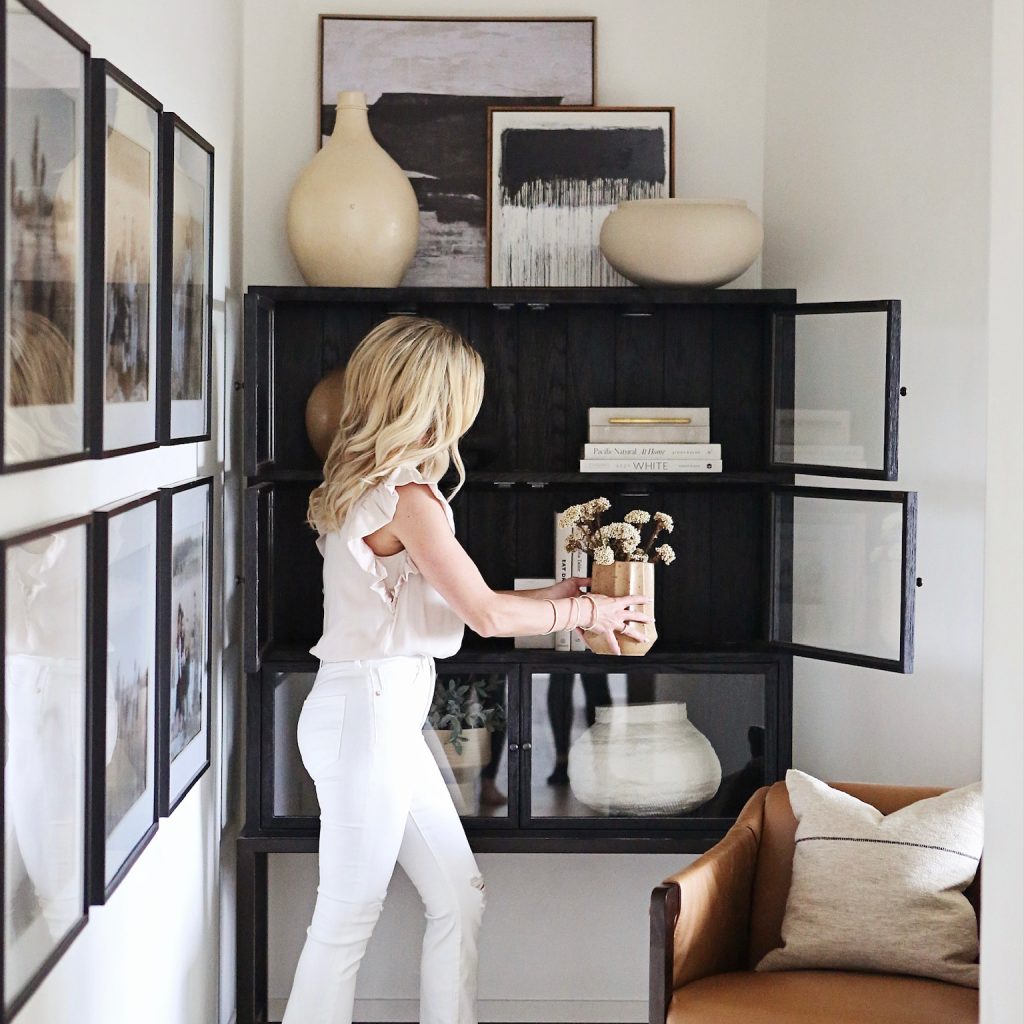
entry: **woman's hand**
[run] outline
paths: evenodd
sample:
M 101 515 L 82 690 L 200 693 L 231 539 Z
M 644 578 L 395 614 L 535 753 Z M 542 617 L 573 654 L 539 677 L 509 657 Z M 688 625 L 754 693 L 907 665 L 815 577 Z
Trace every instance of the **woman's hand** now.
M 617 635 L 643 642 L 646 638 L 643 631 L 632 624 L 637 623 L 654 622 L 654 617 L 630 607 L 648 603 L 650 598 L 643 595 L 629 595 L 617 598 L 596 594 L 590 594 L 596 606 L 595 624 L 585 631 L 578 627 L 575 631 L 590 649 L 590 639 L 598 635 L 602 636 L 614 655 L 621 654 Z
M 516 591 L 519 596 L 526 596 L 541 599 L 555 599 L 571 597 L 580 597 L 581 588 L 591 585 L 591 577 L 570 577 L 547 587 Z

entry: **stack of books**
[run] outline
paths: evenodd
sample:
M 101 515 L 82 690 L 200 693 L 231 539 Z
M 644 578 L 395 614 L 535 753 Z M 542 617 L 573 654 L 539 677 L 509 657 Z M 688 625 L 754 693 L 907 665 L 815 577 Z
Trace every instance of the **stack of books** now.
M 722 473 L 721 444 L 710 442 L 710 410 L 706 407 L 691 408 L 673 407 L 591 407 L 589 411 L 588 443 L 584 445 L 579 467 L 581 472 L 610 473 Z

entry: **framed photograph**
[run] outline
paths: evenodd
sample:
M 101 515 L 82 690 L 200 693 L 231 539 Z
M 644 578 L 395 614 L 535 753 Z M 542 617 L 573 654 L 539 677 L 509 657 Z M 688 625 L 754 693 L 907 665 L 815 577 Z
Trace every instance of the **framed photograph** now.
M 370 128 L 376 140 L 405 170 L 417 194 L 421 213 L 418 250 L 403 285 L 484 286 L 486 279 L 487 108 L 491 106 L 593 104 L 596 96 L 596 18 L 479 18 L 346 16 L 320 15 L 320 143 L 333 132 L 337 93 L 355 87 L 366 93 Z
M 158 210 L 157 200 L 160 103 L 106 60 L 91 61 L 90 170 L 91 264 L 89 268 L 91 339 L 89 359 L 96 422 L 92 425 L 93 454 L 100 457 L 157 446 L 157 288 Z
M 159 640 L 159 807 L 161 816 L 169 815 L 210 764 L 211 715 L 210 704 L 212 598 L 212 533 L 213 479 L 206 477 L 160 489 Z
M 88 383 L 85 375 L 86 295 L 85 254 L 88 250 L 86 208 L 86 128 L 89 103 L 88 44 L 35 0 L 6 0 L 0 33 L 0 53 L 4 58 L 4 83 L 0 95 L 0 181 L 2 185 L 4 282 L 0 300 L 5 350 L 0 366 L 4 416 L 0 417 L 0 472 L 77 460 L 90 454 L 91 441 L 86 413 Z
M 581 287 L 631 284 L 605 261 L 598 244 L 602 222 L 620 201 L 673 196 L 674 188 L 674 107 L 531 108 L 519 106 L 491 109 L 489 126 L 488 243 L 489 285 L 498 286 Z
M 163 113 L 161 125 L 160 188 L 161 227 L 160 274 L 160 330 L 158 392 L 161 444 L 208 440 L 211 436 L 210 409 L 211 373 L 213 238 L 213 200 L 214 148 L 174 113 Z
M 0 682 L 4 706 L 3 755 L 3 895 L 2 1020 L 11 1020 L 86 924 L 88 913 L 87 866 L 90 856 L 88 750 L 89 725 L 93 704 L 86 629 L 90 614 L 91 542 L 92 518 L 86 515 L 0 538 L 2 639 Z
M 92 830 L 90 870 L 91 903 L 104 904 L 157 830 L 156 733 L 158 496 L 154 490 L 94 511 L 93 670 L 95 700 L 92 737 Z

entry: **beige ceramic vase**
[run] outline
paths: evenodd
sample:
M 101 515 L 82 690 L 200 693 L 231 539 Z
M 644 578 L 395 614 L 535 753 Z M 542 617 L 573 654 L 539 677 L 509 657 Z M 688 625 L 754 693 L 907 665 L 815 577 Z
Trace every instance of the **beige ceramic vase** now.
M 287 238 L 305 281 L 312 286 L 397 287 L 415 253 L 419 228 L 419 213 L 416 195 L 405 173 L 374 139 L 368 125 L 365 95 L 359 91 L 345 91 L 338 94 L 337 115 L 333 134 L 302 172 L 292 190 L 287 209 Z
M 654 564 L 647 562 L 634 562 L 616 561 L 608 565 L 594 564 L 591 575 L 591 589 L 593 593 L 616 597 L 636 594 L 648 596 L 648 604 L 640 606 L 640 610 L 654 618 Z M 642 656 L 650 650 L 658 637 L 654 622 L 646 623 L 634 623 L 635 627 L 646 636 L 642 642 L 615 633 L 622 655 Z M 602 634 L 587 634 L 589 644 L 594 653 L 605 654 L 613 653 Z

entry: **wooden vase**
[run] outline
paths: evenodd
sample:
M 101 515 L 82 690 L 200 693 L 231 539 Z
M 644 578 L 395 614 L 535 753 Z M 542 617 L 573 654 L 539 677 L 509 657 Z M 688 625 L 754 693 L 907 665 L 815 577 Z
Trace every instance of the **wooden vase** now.
M 619 598 L 630 594 L 645 595 L 649 603 L 636 607 L 653 618 L 654 614 L 654 565 L 649 562 L 616 561 L 608 565 L 594 564 L 591 575 L 591 592 Z M 654 622 L 632 624 L 636 630 L 643 633 L 645 640 L 638 641 L 619 633 L 615 634 L 622 655 L 641 656 L 649 651 L 657 639 L 657 633 Z M 603 635 L 595 633 L 587 634 L 589 645 L 596 654 L 613 654 Z

